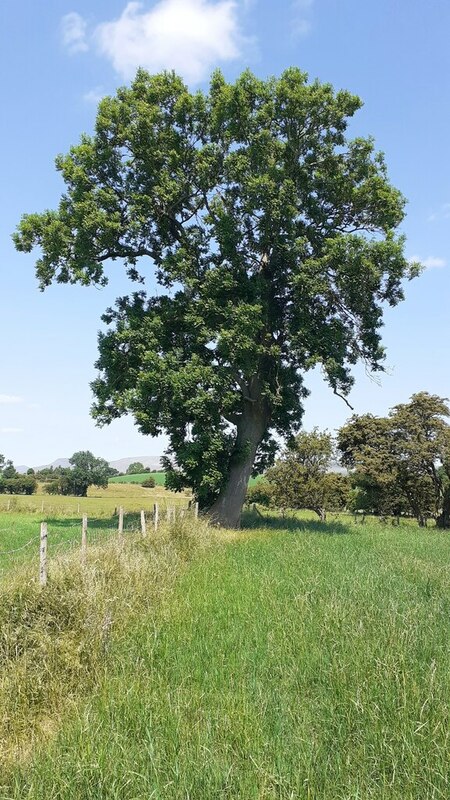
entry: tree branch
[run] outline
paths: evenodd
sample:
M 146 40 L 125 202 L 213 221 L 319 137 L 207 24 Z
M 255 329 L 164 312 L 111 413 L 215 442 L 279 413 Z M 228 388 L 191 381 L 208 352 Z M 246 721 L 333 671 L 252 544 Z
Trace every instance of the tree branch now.
M 345 396 L 338 392 L 336 388 L 334 388 L 333 391 L 334 395 L 338 396 L 338 397 L 344 401 L 349 408 L 350 410 L 354 411 L 354 408 L 349 402 L 346 398 Z

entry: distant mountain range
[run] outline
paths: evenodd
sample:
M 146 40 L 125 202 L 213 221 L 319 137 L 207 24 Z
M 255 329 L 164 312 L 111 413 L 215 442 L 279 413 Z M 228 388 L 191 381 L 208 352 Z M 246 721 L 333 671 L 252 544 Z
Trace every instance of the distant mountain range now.
M 153 470 L 157 470 L 161 468 L 160 458 L 155 456 L 137 456 L 133 457 L 127 457 L 112 461 L 109 462 L 110 467 L 117 469 L 120 472 L 125 472 L 130 464 L 136 462 L 142 463 L 144 467 L 149 468 Z M 69 459 L 65 458 L 60 458 L 49 464 L 33 467 L 36 471 L 52 467 L 54 468 L 61 467 L 65 468 L 70 467 Z M 17 472 L 22 474 L 26 473 L 29 467 L 24 465 L 20 465 L 16 467 Z

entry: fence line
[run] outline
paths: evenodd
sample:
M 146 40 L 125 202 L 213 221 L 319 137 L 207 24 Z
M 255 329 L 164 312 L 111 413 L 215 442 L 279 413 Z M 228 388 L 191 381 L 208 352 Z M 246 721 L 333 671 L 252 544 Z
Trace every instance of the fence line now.
M 40 522 L 40 534 L 35 536 L 19 547 L 9 550 L 0 551 L 0 556 L 8 556 L 24 550 L 39 541 L 39 583 L 42 589 L 47 585 L 48 577 L 48 565 L 49 543 L 51 547 L 51 553 L 55 552 L 53 543 L 56 536 L 58 540 L 56 546 L 58 552 L 76 544 L 80 546 L 82 563 L 85 562 L 88 548 L 88 544 L 95 544 L 104 538 L 102 534 L 111 533 L 116 533 L 121 541 L 124 536 L 124 508 L 119 507 L 119 516 L 117 528 L 90 528 L 95 536 L 88 535 L 88 519 L 87 514 L 83 513 L 80 526 L 79 521 L 64 526 L 63 530 L 49 533 L 47 522 Z M 198 513 L 198 504 L 196 503 L 193 507 L 191 503 L 188 508 L 178 508 L 179 518 L 183 518 L 188 514 L 197 519 Z M 151 515 L 153 522 L 153 530 L 157 532 L 160 520 L 159 507 L 155 502 Z M 146 537 L 147 533 L 146 515 L 144 510 L 140 511 L 140 525 L 142 537 Z M 167 509 L 167 522 L 175 522 L 177 517 L 177 510 L 174 506 Z M 80 531 L 81 526 L 81 536 L 63 539 L 68 530 L 76 528 Z M 135 532 L 136 528 L 129 529 L 125 528 L 125 532 L 131 530 Z M 135 516 L 137 512 L 129 512 Z M 99 535 L 95 535 L 98 530 Z
M 31 544 L 37 540 L 40 539 L 40 535 L 34 537 L 24 544 L 17 548 L 9 550 L 0 551 L 0 556 L 5 555 L 9 555 L 20 551 L 23 550 Z M 5 529 L 3 530 L 7 530 L 9 529 Z

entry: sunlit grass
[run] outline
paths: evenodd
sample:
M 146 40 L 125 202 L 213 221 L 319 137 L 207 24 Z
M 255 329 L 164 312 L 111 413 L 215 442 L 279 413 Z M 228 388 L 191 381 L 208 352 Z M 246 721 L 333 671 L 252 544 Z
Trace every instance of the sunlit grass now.
M 398 528 L 371 522 L 361 525 L 341 519 L 324 526 L 306 518 L 289 521 L 288 531 L 277 518 L 242 534 L 221 534 L 214 546 L 206 527 L 194 532 L 189 525 L 178 524 L 165 539 L 163 561 L 139 542 L 130 543 L 125 562 L 97 548 L 73 628 L 55 628 L 47 643 L 58 650 L 65 636 L 73 637 L 81 651 L 103 652 L 101 631 L 108 598 L 115 597 L 106 655 L 90 672 L 85 699 L 79 696 L 70 665 L 66 683 L 64 662 L 57 661 L 61 677 L 56 688 L 59 708 L 69 696 L 71 709 L 63 715 L 53 709 L 40 724 L 40 699 L 32 714 L 34 759 L 24 746 L 17 767 L 6 769 L 2 798 L 48 798 L 56 800 L 147 800 L 215 800 L 219 798 L 250 800 L 431 800 L 449 797 L 449 702 L 450 698 L 449 639 L 449 535 L 408 525 Z M 55 590 L 65 610 L 76 595 L 63 567 Z M 19 672 L 17 689 L 26 678 Z M 24 724 L 30 711 L 21 712 Z

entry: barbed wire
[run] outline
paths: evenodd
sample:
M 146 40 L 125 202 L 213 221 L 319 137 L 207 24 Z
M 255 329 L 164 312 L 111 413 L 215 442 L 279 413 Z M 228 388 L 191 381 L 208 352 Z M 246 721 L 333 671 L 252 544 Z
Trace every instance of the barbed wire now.
M 48 543 L 49 549 L 54 550 L 54 547 L 61 548 L 73 544 L 80 544 L 79 537 L 67 539 L 62 538 L 68 529 L 81 528 L 80 524 L 74 524 L 69 526 L 65 526 L 63 530 L 59 531 L 49 531 L 48 536 Z M 94 544 L 98 541 L 104 540 L 103 534 L 119 534 L 118 528 L 88 528 L 88 543 Z M 27 542 L 16 548 L 8 550 L 0 550 L 0 556 L 10 555 L 16 553 L 25 549 L 34 542 L 40 540 L 40 535 L 36 535 Z M 140 532 L 138 527 L 128 528 L 123 529 L 123 535 Z M 61 538 L 55 544 L 55 536 Z
M 3 555 L 7 555 L 18 552 L 24 549 L 34 542 L 35 541 L 40 539 L 40 535 L 38 535 L 29 540 L 28 542 L 15 549 L 3 551 L 0 551 L 0 556 Z

